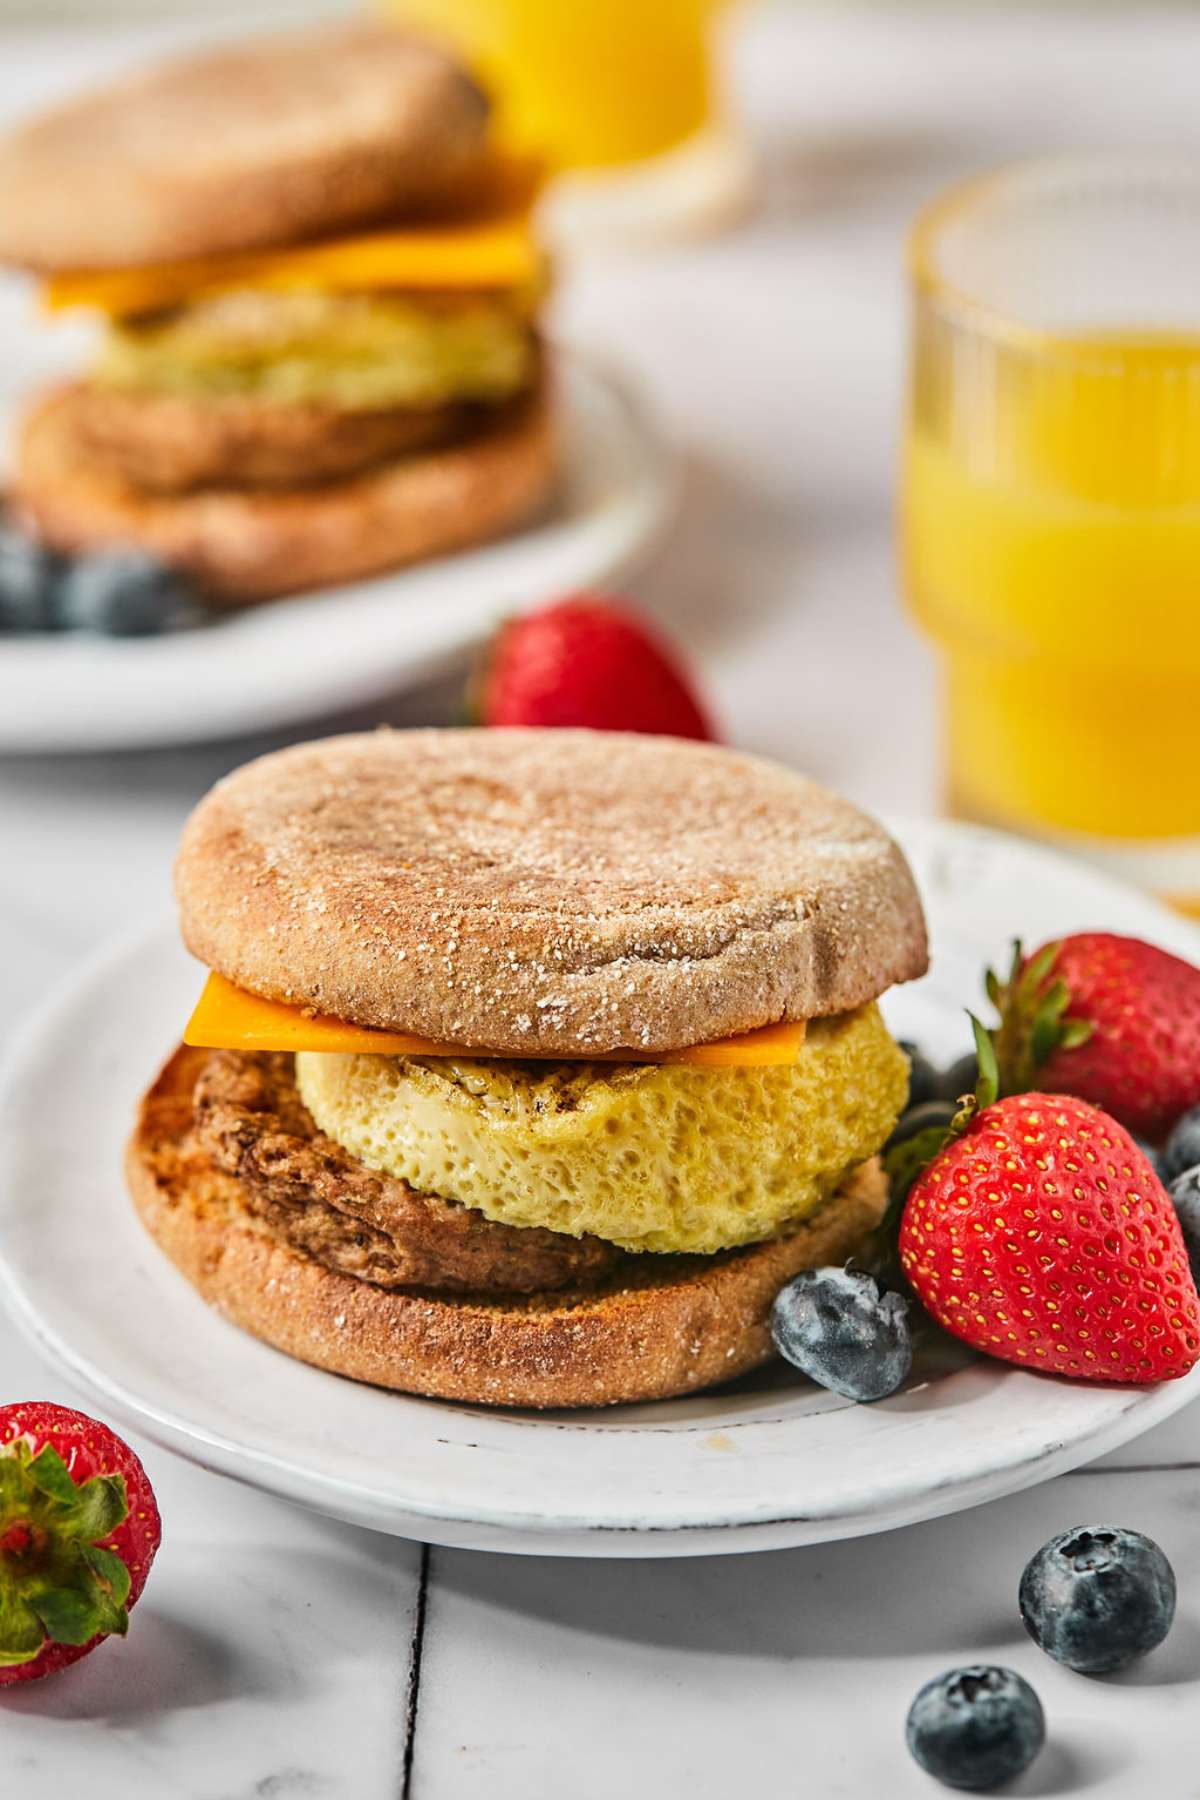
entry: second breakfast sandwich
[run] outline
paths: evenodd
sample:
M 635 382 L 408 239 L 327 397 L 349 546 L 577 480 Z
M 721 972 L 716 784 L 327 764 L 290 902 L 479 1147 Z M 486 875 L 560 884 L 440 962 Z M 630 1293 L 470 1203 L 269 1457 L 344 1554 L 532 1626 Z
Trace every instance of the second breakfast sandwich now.
M 537 315 L 545 274 L 529 221 L 536 179 L 496 149 L 487 97 L 442 49 L 382 24 L 323 25 L 202 53 L 136 74 L 33 119 L 0 140 L 0 258 L 41 274 L 50 310 L 89 309 L 107 325 L 97 359 L 84 377 L 42 396 L 28 414 L 17 447 L 13 502 L 52 547 L 71 554 L 133 544 L 184 570 L 212 600 L 229 606 L 358 577 L 491 538 L 523 522 L 546 501 L 555 477 L 555 443 Z
M 217 785 L 188 821 L 176 869 L 184 942 L 213 972 L 180 1048 L 148 1095 L 128 1154 L 131 1189 L 149 1231 L 201 1292 L 239 1325 L 296 1356 L 346 1375 L 407 1391 L 503 1405 L 577 1406 L 672 1395 L 720 1382 L 768 1359 L 770 1301 L 796 1270 L 850 1256 L 878 1218 L 885 1194 L 877 1153 L 906 1100 L 907 1065 L 874 1004 L 889 986 L 924 972 L 927 946 L 919 898 L 901 852 L 878 826 L 837 797 L 783 768 L 712 746 L 605 732 L 464 730 L 361 734 L 296 747 L 255 761 Z

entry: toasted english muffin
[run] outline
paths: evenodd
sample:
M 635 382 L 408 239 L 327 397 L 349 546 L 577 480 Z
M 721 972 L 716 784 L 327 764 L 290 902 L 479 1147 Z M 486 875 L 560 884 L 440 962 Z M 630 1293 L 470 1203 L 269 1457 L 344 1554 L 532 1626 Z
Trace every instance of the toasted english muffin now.
M 246 1331 L 320 1368 L 406 1392 L 495 1405 L 577 1407 L 667 1397 L 723 1382 L 771 1356 L 770 1306 L 796 1272 L 866 1252 L 887 1186 L 878 1156 L 905 1098 L 908 1068 L 873 1002 L 889 985 L 922 974 L 927 954 L 921 906 L 904 855 L 881 828 L 838 797 L 786 769 L 709 744 L 620 733 L 476 729 L 356 734 L 278 751 L 218 782 L 186 825 L 175 872 L 184 941 L 213 974 L 178 1051 L 145 1098 L 127 1156 L 130 1191 L 149 1232 L 202 1295 Z
M 244 989 L 362 1024 L 473 1046 L 480 1054 L 587 1056 L 614 1050 L 666 1051 L 719 1039 L 783 1019 L 810 1019 L 851 1011 L 926 969 L 927 945 L 920 901 L 907 862 L 883 828 L 827 789 L 783 767 L 717 746 L 621 733 L 511 729 L 384 732 L 336 737 L 287 749 L 240 768 L 202 800 L 185 828 L 175 874 L 184 940 L 199 959 Z
M 85 445 L 77 423 L 75 389 L 58 389 L 33 407 L 19 435 L 12 498 L 18 511 L 43 540 L 62 553 L 77 554 L 114 546 L 139 546 L 186 572 L 215 604 L 235 606 L 303 590 L 337 585 L 486 541 L 524 524 L 548 503 L 557 477 L 556 429 L 545 384 L 532 394 L 489 414 L 465 438 L 388 460 L 353 476 L 300 488 L 205 487 L 189 493 L 156 493 L 136 485 Z
M 120 268 L 290 243 L 398 214 L 443 206 L 480 180 L 487 153 L 488 101 L 460 65 L 436 46 L 381 23 L 326 24 L 243 41 L 134 73 L 34 118 L 0 140 L 0 259 L 43 271 Z
M 195 1142 L 193 1092 L 203 1052 L 180 1050 L 168 1063 L 142 1104 L 125 1163 L 133 1201 L 150 1235 L 198 1292 L 229 1321 L 284 1352 L 330 1372 L 401 1391 L 460 1401 L 534 1408 L 601 1406 L 685 1394 L 732 1378 L 770 1359 L 769 1311 L 779 1287 L 802 1268 L 842 1261 L 854 1252 L 882 1214 L 887 1186 L 877 1161 L 863 1166 L 815 1218 L 783 1238 L 713 1257 L 645 1257 L 624 1260 L 608 1279 L 588 1289 L 526 1296 L 452 1295 L 417 1288 L 392 1290 L 333 1270 L 295 1246 L 253 1207 L 240 1180 L 218 1168 Z

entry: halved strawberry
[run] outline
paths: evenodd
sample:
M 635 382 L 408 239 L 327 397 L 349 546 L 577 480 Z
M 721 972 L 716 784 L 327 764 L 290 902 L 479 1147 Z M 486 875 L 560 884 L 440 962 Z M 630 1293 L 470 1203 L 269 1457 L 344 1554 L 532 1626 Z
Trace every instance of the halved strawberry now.
M 161 1521 L 150 1481 L 137 1455 L 108 1427 L 78 1411 L 47 1402 L 27 1402 L 0 1407 L 0 1685 L 30 1681 L 60 1670 L 90 1653 L 107 1636 L 128 1631 L 128 1613 L 141 1594 L 161 1538 Z

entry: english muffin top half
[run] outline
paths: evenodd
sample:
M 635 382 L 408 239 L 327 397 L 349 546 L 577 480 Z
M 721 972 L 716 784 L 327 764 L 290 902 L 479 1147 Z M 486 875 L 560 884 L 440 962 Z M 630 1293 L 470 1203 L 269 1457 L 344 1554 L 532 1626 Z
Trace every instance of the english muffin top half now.
M 488 1055 L 583 1058 L 620 1050 L 665 1053 L 787 1020 L 810 1020 L 851 1011 L 927 967 L 922 907 L 904 855 L 881 827 L 836 795 L 779 766 L 713 746 L 608 732 L 433 730 L 345 736 L 284 750 L 239 769 L 201 801 L 185 832 L 175 874 L 185 942 L 209 967 L 250 993 L 369 1027 L 419 1034 Z
M 0 258 L 44 272 L 122 268 L 293 243 L 406 212 L 436 210 L 469 194 L 488 157 L 489 102 L 465 71 L 439 48 L 383 24 L 330 25 L 248 40 L 138 71 L 35 117 L 0 141 Z

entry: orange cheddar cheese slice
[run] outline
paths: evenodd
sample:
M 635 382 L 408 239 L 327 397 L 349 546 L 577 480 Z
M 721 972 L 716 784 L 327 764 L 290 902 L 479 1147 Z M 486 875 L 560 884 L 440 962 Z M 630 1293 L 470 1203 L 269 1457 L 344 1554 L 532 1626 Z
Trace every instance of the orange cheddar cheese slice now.
M 52 312 L 91 307 L 116 318 L 164 309 L 220 292 L 249 289 L 279 291 L 314 288 L 327 292 L 355 292 L 393 289 L 455 292 L 521 289 L 537 284 L 544 274 L 543 255 L 524 214 L 474 223 L 379 231 L 270 252 L 248 252 L 127 269 L 69 271 L 50 278 L 43 291 L 44 305 Z
M 488 1056 L 496 1053 L 434 1041 L 420 1036 L 360 1026 L 249 993 L 215 972 L 210 974 L 184 1033 L 184 1043 L 192 1047 L 285 1052 L 316 1051 L 428 1056 Z M 785 1066 L 796 1062 L 805 1034 L 804 1021 L 777 1023 L 720 1041 L 669 1052 L 649 1053 L 631 1048 L 578 1059 L 587 1061 L 657 1063 L 710 1067 Z M 559 1053 L 523 1059 L 557 1061 L 567 1060 Z

